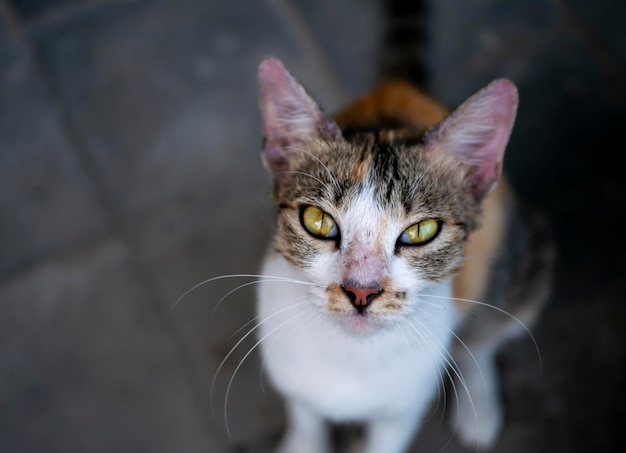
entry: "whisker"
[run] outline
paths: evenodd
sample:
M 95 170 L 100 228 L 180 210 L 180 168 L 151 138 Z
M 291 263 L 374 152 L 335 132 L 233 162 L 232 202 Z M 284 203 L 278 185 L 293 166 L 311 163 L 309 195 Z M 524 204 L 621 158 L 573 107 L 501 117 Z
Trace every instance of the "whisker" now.
M 457 408 L 459 404 L 459 395 L 456 384 L 449 371 L 449 365 L 447 366 L 442 366 L 443 371 L 448 378 L 451 384 L 453 391 Z M 413 330 L 419 334 L 423 341 L 432 351 L 437 353 L 437 355 L 442 356 L 442 355 L 432 342 L 425 337 L 422 333 L 413 326 L 409 325 Z M 448 439 L 447 441 L 439 451 L 440 453 L 451 443 L 457 428 L 458 424 L 458 412 L 457 417 L 454 428 L 453 433 Z M 444 391 L 444 397 L 445 395 L 445 383 L 443 383 L 443 372 L 440 376 L 442 383 Z M 445 416 L 446 406 L 444 405 L 442 416 L 442 422 Z M 412 336 L 418 341 L 420 341 L 413 334 Z
M 228 359 L 242 342 L 263 324 L 279 314 L 306 303 L 306 301 L 303 301 L 277 311 L 268 316 L 253 327 L 234 345 L 223 359 L 219 365 L 214 375 L 210 388 L 210 404 L 213 413 L 213 399 L 214 389 L 216 384 L 217 378 L 221 370 Z
M 422 296 L 437 298 L 452 300 L 456 300 L 462 302 L 466 302 L 471 303 L 490 308 L 499 312 L 511 318 L 523 328 L 530 338 L 535 348 L 538 359 L 539 366 L 541 371 L 543 371 L 543 362 L 541 356 L 540 350 L 537 342 L 534 336 L 531 332 L 529 328 L 518 318 L 514 315 L 507 311 L 501 308 L 494 305 L 479 301 L 472 300 L 468 299 L 442 296 L 436 295 L 427 294 Z
M 445 346 L 435 335 L 431 335 L 433 341 L 437 342 L 440 347 L 439 351 L 441 351 L 440 356 L 446 363 L 455 376 L 458 378 L 460 383 L 468 397 L 476 423 L 477 431 L 479 431 L 480 425 L 476 408 L 467 383 L 461 373 L 460 368 Z M 417 319 L 413 320 L 424 330 L 424 333 L 429 332 L 428 326 Z M 458 394 L 457 395 L 457 408 L 459 407 Z M 411 325 L 418 333 L 420 330 L 415 328 L 415 326 Z M 458 426 L 458 417 L 454 427 Z M 477 452 L 479 445 L 477 442 Z M 457 410 L 457 418 L 459 414 Z
M 263 356 L 260 368 L 259 375 L 261 391 L 264 393 L 266 393 L 263 376 L 264 376 L 264 372 L 266 360 L 265 356 L 264 358 Z M 278 341 L 278 340 L 280 336 L 284 331 L 284 329 L 271 339 L 273 341 Z M 300 299 L 304 299 L 307 298 L 308 301 L 307 297 L 303 297 Z M 319 313 L 315 315 L 317 316 L 315 317 L 319 317 Z
M 448 438 L 446 442 L 440 449 L 437 453 L 440 453 L 446 449 L 450 444 L 454 438 L 455 435 L 458 428 L 459 419 L 459 415 L 457 411 L 455 423 L 452 433 Z M 444 368 L 445 373 L 447 376 L 451 384 L 455 398 L 456 404 L 458 408 L 459 402 L 459 392 L 456 385 L 454 380 L 447 368 Z M 446 413 L 446 407 L 444 404 L 444 409 L 442 412 L 441 424 L 444 421 Z M 444 386 L 444 396 L 445 394 L 445 383 L 443 383 L 443 376 L 440 377 Z
M 305 149 L 293 145 L 288 147 L 289 150 L 294 150 L 302 152 L 308 155 L 316 160 L 321 164 L 328 174 L 331 180 L 337 191 L 334 195 L 338 195 L 341 191 L 341 188 L 335 176 L 323 162 L 316 156 L 312 153 Z
M 180 302 L 189 294 L 198 288 L 206 284 L 216 281 L 224 279 L 237 278 L 271 278 L 283 281 L 286 281 L 314 286 L 317 286 L 310 282 L 303 281 L 286 277 L 265 275 L 259 274 L 229 274 L 225 275 L 213 277 L 200 282 L 190 288 L 181 295 L 174 303 L 169 310 L 170 314 Z
M 408 347 L 411 351 L 413 351 L 413 347 L 410 342 L 406 334 L 402 328 L 402 325 L 399 323 L 395 324 L 401 335 L 405 341 Z
M 327 189 L 329 193 L 333 194 L 334 192 L 327 184 L 318 178 L 308 173 L 299 171 L 292 170 L 289 170 L 285 171 L 277 172 L 276 175 L 281 174 L 299 174 L 310 177 L 315 180 L 319 182 L 321 184 Z
M 467 351 L 479 372 L 483 386 L 486 392 L 488 391 L 487 384 L 484 374 L 476 358 L 469 348 L 455 332 L 427 311 L 419 307 L 416 308 L 422 312 L 449 332 L 463 347 Z M 476 410 L 469 391 L 466 386 L 466 380 L 464 385 L 472 406 L 477 427 L 478 429 L 479 422 Z M 452 359 L 452 355 L 448 353 L 449 356 L 453 361 L 455 366 L 461 374 L 461 370 L 457 363 Z M 455 432 L 458 424 L 459 413 L 457 409 L 457 419 L 455 422 Z M 479 441 L 477 441 L 476 452 L 479 450 Z
M 419 303 L 422 303 L 427 304 L 436 308 L 444 310 L 448 310 L 446 309 L 448 308 L 443 305 L 435 303 L 431 301 L 425 300 L 423 300 L 421 296 L 425 296 L 424 295 L 420 295 Z
M 444 411 L 445 409 L 445 389 L 444 385 L 443 378 L 439 373 L 438 377 L 442 387 L 438 387 L 437 398 L 437 403 L 431 414 L 426 417 L 426 419 L 430 419 L 436 413 L 439 406 L 442 402 L 442 393 L 443 395 L 443 399 Z M 396 324 L 396 325 L 406 341 L 409 347 L 412 352 L 414 351 L 413 346 L 410 342 L 407 334 L 402 327 L 404 326 L 400 323 Z M 418 339 L 413 336 L 413 339 L 419 343 Z
M 231 340 L 234 337 L 240 332 L 248 326 L 256 321 L 262 317 L 258 315 L 249 320 L 239 328 L 228 337 L 227 340 Z
M 288 283 L 304 284 L 308 284 L 308 282 L 295 281 L 291 280 L 285 280 L 284 278 L 272 277 L 268 277 L 266 278 L 260 279 L 250 282 L 245 283 L 227 292 L 217 303 L 212 312 L 212 316 L 215 316 L 216 311 L 224 300 L 233 293 L 245 287 L 250 286 L 256 284 L 267 282 Z M 311 286 L 315 286 L 314 284 L 310 284 Z
M 465 384 L 465 380 L 459 372 L 460 368 L 446 347 L 435 335 L 431 335 L 431 341 L 436 342 L 439 347 L 438 351 L 443 351 L 440 355 L 447 365 L 452 369 L 454 373 L 459 379 L 467 393 L 470 397 L 468 388 Z M 431 333 L 427 325 L 416 319 L 414 321 L 419 324 L 419 327 L 425 332 Z M 409 325 L 417 332 L 423 335 L 424 333 L 413 325 Z
M 410 193 L 409 198 L 414 198 L 415 194 L 420 187 L 423 179 L 426 172 L 422 171 L 416 178 Z
M 298 317 L 306 314 L 306 312 L 300 312 L 287 319 L 274 328 L 255 343 L 248 351 L 240 361 L 236 368 L 235 368 L 229 381 L 227 387 L 224 400 L 224 409 L 223 413 L 226 431 L 229 439 L 231 439 L 231 434 L 228 419 L 228 400 L 233 381 L 238 371 L 245 361 L 262 342 L 280 328 L 289 323 Z
M 451 329 L 426 310 L 425 310 L 420 307 L 415 307 L 419 310 L 448 331 L 463 347 L 468 353 L 472 359 L 478 370 L 480 374 L 483 385 L 487 392 L 487 383 L 481 368 L 477 360 L 474 355 L 469 348 L 461 338 Z
M 442 369 L 445 372 L 441 374 L 440 378 L 444 391 L 444 398 L 446 395 L 446 388 L 444 380 L 444 373 L 447 378 L 451 385 L 454 397 L 454 401 L 457 407 L 459 406 L 459 390 L 455 380 L 449 370 L 447 366 Z M 452 429 L 452 432 L 445 443 L 443 445 L 438 451 L 440 453 L 446 449 L 452 442 L 456 434 L 458 427 L 459 419 L 459 415 L 457 411 L 454 425 Z M 440 419 L 440 423 L 443 424 L 447 413 L 447 400 L 444 400 L 444 404 L 442 414 Z

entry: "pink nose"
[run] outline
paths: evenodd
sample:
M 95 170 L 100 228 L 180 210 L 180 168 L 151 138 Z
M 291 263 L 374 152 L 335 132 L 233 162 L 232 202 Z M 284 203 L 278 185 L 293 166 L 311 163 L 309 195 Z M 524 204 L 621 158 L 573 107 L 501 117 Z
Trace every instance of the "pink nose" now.
M 363 312 L 368 305 L 383 291 L 378 288 L 359 288 L 352 286 L 342 286 L 342 288 L 347 295 L 351 303 L 359 312 Z

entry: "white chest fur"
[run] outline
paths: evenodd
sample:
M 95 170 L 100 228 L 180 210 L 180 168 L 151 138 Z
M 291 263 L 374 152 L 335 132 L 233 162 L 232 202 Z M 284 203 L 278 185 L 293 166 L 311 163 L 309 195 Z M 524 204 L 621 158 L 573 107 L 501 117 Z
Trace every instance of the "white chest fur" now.
M 456 317 L 453 305 L 446 299 L 439 298 L 424 302 L 416 312 L 401 319 L 394 325 L 368 335 L 360 335 L 347 332 L 327 313 L 310 303 L 310 286 L 305 284 L 278 282 L 265 282 L 259 286 L 258 313 L 261 324 L 259 332 L 266 370 L 273 384 L 284 397 L 298 401 L 322 417 L 335 421 L 368 421 L 376 418 L 401 416 L 406 413 L 418 418 L 436 393 L 441 371 L 447 360 L 447 351 Z M 262 274 L 304 280 L 304 275 L 289 265 L 284 258 L 272 252 L 266 257 Z M 437 296 L 448 296 L 451 292 L 449 282 L 429 288 L 423 292 Z

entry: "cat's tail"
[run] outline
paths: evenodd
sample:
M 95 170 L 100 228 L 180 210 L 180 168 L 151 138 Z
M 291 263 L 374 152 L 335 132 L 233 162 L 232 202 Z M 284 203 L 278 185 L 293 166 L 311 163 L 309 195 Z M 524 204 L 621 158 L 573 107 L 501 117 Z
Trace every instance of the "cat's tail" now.
M 426 37 L 428 9 L 426 0 L 385 0 L 384 5 L 384 31 L 379 53 L 379 83 L 377 87 L 355 100 L 336 115 L 335 120 L 344 132 L 386 128 L 408 128 L 414 136 L 419 136 L 442 120 L 449 113 L 447 108 L 427 96 L 428 84 L 426 54 Z
M 428 32 L 429 5 L 425 0 L 385 0 L 383 7 L 383 34 L 379 52 L 380 81 L 395 80 L 403 80 L 428 92 L 428 77 L 426 59 L 426 55 Z

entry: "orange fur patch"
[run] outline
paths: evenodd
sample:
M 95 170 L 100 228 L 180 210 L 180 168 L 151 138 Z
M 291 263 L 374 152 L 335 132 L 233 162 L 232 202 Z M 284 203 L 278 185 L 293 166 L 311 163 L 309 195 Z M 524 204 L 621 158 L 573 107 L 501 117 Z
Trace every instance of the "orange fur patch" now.
M 489 274 L 505 231 L 505 208 L 511 196 L 511 190 L 507 181 L 503 178 L 492 192 L 488 195 L 483 204 L 483 218 L 482 227 L 471 233 L 465 246 L 465 258 L 462 268 L 453 280 L 453 293 L 455 298 L 473 300 L 479 300 L 484 294 L 489 278 Z M 473 304 L 468 302 L 456 301 L 457 306 L 463 311 L 467 311 L 468 307 Z
M 385 82 L 371 92 L 359 98 L 335 116 L 336 121 L 340 127 L 374 127 L 389 121 L 396 121 L 416 129 L 425 130 L 437 124 L 445 118 L 449 112 L 445 107 L 432 99 L 422 92 L 406 82 L 397 80 Z
M 356 161 L 351 171 L 351 176 L 355 181 L 360 182 L 364 182 L 371 167 L 372 163 L 372 155 L 367 153 L 367 156 L 362 159 Z

